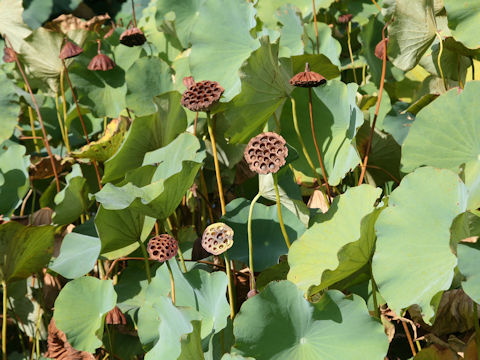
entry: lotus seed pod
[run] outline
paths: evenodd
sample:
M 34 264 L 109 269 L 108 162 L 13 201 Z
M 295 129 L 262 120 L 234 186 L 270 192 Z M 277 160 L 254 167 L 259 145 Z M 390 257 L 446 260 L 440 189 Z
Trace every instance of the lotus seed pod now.
M 94 71 L 107 71 L 113 69 L 116 65 L 113 60 L 106 55 L 102 54 L 101 51 L 101 43 L 98 39 L 98 47 L 97 54 L 90 62 L 88 66 L 88 69 Z
M 343 14 L 338 17 L 338 23 L 345 24 L 347 24 L 352 20 L 353 16 L 352 14 Z
M 389 39 L 387 36 L 383 41 L 383 39 L 376 45 L 375 50 L 375 56 L 380 59 L 383 60 L 384 52 L 386 47 L 388 47 Z M 388 57 L 387 55 L 387 59 L 388 61 Z M 384 44 L 385 42 L 385 46 Z
M 15 62 L 17 54 L 16 53 L 12 48 L 5 47 L 4 50 L 3 62 L 8 63 Z
M 64 60 L 66 59 L 75 57 L 79 55 L 83 52 L 83 48 L 80 47 L 70 41 L 66 41 L 66 42 L 62 48 L 59 55 L 59 58 Z
M 317 73 L 310 70 L 309 64 L 307 61 L 305 64 L 305 71 L 297 74 L 290 79 L 290 84 L 294 86 L 301 87 L 316 87 L 320 85 L 325 84 L 327 80 L 321 75 Z
M 224 89 L 218 82 L 205 80 L 200 82 L 194 83 L 192 86 L 191 81 L 188 81 L 188 85 L 191 85 L 187 89 L 182 95 L 181 104 L 185 107 L 192 111 L 196 112 L 201 111 L 209 111 L 212 106 L 216 104 L 219 100 L 224 91 Z
M 138 46 L 142 45 L 146 42 L 146 38 L 143 32 L 139 29 L 135 27 L 134 27 L 124 31 L 120 36 L 119 42 L 125 45 L 129 47 Z
M 149 254 L 151 258 L 159 261 L 160 262 L 164 262 L 176 256 L 178 251 L 178 243 L 175 238 L 168 234 L 160 234 L 150 239 L 147 249 Z
M 107 313 L 106 318 L 105 320 L 106 324 L 121 325 L 125 325 L 127 322 L 125 316 L 122 312 L 118 307 L 119 306 L 115 306 L 114 308 Z
M 223 253 L 233 246 L 233 238 L 234 232 L 232 228 L 225 224 L 220 222 L 209 225 L 205 230 L 202 237 L 202 246 L 205 250 L 214 255 L 219 255 Z
M 286 158 L 288 155 L 288 150 L 285 139 L 279 134 L 272 132 L 266 132 L 258 135 L 250 140 L 244 151 L 244 157 L 249 166 L 250 170 L 259 174 L 276 173 L 286 162 Z

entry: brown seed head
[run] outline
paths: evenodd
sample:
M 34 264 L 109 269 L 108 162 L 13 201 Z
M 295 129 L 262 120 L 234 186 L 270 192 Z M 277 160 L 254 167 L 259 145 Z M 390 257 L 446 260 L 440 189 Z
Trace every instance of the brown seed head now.
M 60 59 L 66 59 L 75 57 L 79 55 L 83 52 L 83 48 L 80 47 L 72 42 L 67 40 L 61 50 L 59 56 Z
M 120 43 L 129 47 L 137 46 L 141 46 L 142 45 L 146 42 L 146 38 L 143 32 L 139 29 L 135 27 L 125 30 L 120 36 L 120 40 L 119 38 Z
M 178 243 L 175 238 L 168 234 L 160 234 L 150 239 L 147 249 L 149 254 L 151 258 L 159 261 L 160 262 L 164 262 L 176 256 L 178 251 Z
M 12 48 L 6 47 L 4 49 L 4 53 L 3 60 L 5 63 L 9 63 L 17 61 L 16 60 L 17 55 L 16 53 Z
M 185 107 L 192 111 L 196 112 L 201 111 L 209 111 L 212 106 L 218 102 L 221 96 L 224 91 L 224 89 L 218 82 L 205 80 L 193 84 L 193 86 L 189 80 L 188 84 L 191 85 L 182 95 L 181 104 Z
M 290 84 L 294 86 L 303 87 L 316 87 L 320 85 L 325 84 L 327 80 L 321 75 L 315 72 L 311 71 L 307 61 L 305 64 L 305 71 L 297 74 L 290 79 Z
M 111 324 L 118 325 L 118 324 L 125 325 L 127 322 L 125 316 L 122 312 L 118 307 L 119 306 L 115 306 L 113 309 L 108 312 L 106 316 L 106 320 L 105 320 L 107 324 Z
M 232 228 L 227 225 L 223 223 L 219 222 L 220 223 L 214 223 L 208 226 L 205 230 L 202 237 L 202 247 L 208 252 L 214 255 L 219 255 L 223 253 L 233 246 L 233 238 L 234 232 Z
M 112 69 L 116 66 L 115 65 L 114 61 L 106 55 L 102 54 L 97 54 L 91 61 L 88 66 L 88 69 L 94 71 L 107 71 Z
M 375 56 L 380 59 L 383 60 L 384 52 L 386 47 L 388 47 L 389 39 L 389 37 L 386 37 L 383 41 L 383 39 L 376 45 L 375 50 Z M 387 59 L 388 61 L 388 57 L 387 55 Z
M 344 24 L 348 24 L 351 20 L 353 17 L 353 15 L 351 14 L 343 14 L 338 17 L 338 23 Z
M 286 162 L 286 158 L 288 155 L 288 150 L 285 139 L 279 134 L 272 132 L 266 132 L 258 135 L 250 140 L 244 151 L 244 157 L 249 166 L 250 170 L 259 174 L 276 173 Z

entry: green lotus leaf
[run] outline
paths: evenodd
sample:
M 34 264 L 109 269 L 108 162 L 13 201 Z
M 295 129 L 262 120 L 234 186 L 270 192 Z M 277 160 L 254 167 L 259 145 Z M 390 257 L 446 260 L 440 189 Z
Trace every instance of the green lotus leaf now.
M 330 290 L 323 295 L 318 302 L 312 304 L 305 300 L 301 291 L 293 284 L 287 281 L 272 282 L 258 295 L 245 302 L 242 307 L 234 322 L 234 333 L 236 341 L 233 352 L 246 356 L 251 356 L 258 360 L 298 360 L 371 359 L 380 359 L 384 357 L 388 348 L 388 340 L 383 331 L 383 325 L 371 318 L 363 300 L 355 295 L 348 297 L 336 290 Z M 344 338 L 349 338 L 349 346 L 345 346 Z
M 317 25 L 319 36 L 319 54 L 327 57 L 331 62 L 337 66 L 341 65 L 339 57 L 342 50 L 342 47 L 338 40 L 332 36 L 332 30 L 329 25 L 319 22 Z M 314 25 L 312 21 L 311 23 L 304 25 L 306 36 L 304 37 L 305 47 L 305 52 L 312 54 L 317 53 L 316 38 L 316 33 Z
M 16 123 L 17 125 L 17 118 L 20 111 L 19 98 L 18 94 L 15 91 L 15 87 L 13 83 L 7 78 L 6 73 L 2 72 L 0 75 L 0 81 L 2 85 L 0 92 L 0 111 L 2 115 L 2 120 L 0 123 L 0 144 L 9 139 L 13 133 Z
M 221 360 L 255 360 L 254 358 L 248 357 L 244 357 L 240 355 L 234 354 L 229 354 L 227 353 L 222 356 Z
M 450 227 L 455 217 L 466 210 L 467 200 L 467 189 L 455 173 L 430 167 L 423 167 L 404 177 L 399 187 L 394 190 L 389 198 L 388 207 L 380 215 L 375 226 L 377 233 L 376 251 L 373 257 L 373 274 L 380 291 L 392 310 L 399 314 L 402 309 L 417 303 L 421 308 L 425 320 L 429 321 L 435 313 L 430 305 L 433 297 L 438 293 L 449 288 L 454 274 L 457 259 L 450 250 Z M 404 266 L 407 260 L 410 266 Z
M 290 269 L 287 279 L 296 284 L 304 293 L 312 286 L 317 285 L 316 291 L 323 289 L 349 276 L 368 263 L 375 244 L 375 236 L 373 228 L 378 213 L 366 216 L 374 211 L 374 203 L 381 193 L 381 189 L 365 185 L 348 189 L 346 193 L 335 199 L 327 214 L 329 219 L 322 222 L 316 222 L 292 245 L 289 251 L 289 260 Z
M 0 174 L 2 179 L 0 182 L 0 214 L 6 216 L 10 216 L 13 212 L 22 202 L 23 197 L 27 193 L 29 186 L 29 177 L 27 169 L 30 163 L 30 155 L 25 155 L 26 151 L 25 147 L 9 140 L 7 140 L 0 145 Z
M 409 172 L 422 165 L 426 165 L 458 171 L 460 165 L 473 161 L 477 161 L 480 153 L 480 134 L 476 114 L 471 105 L 480 97 L 480 81 L 467 82 L 464 90 L 459 94 L 457 90 L 453 89 L 442 95 L 424 108 L 418 113 L 415 121 L 411 127 L 402 149 L 402 171 Z
M 288 82 L 290 77 L 283 67 L 279 66 L 278 61 L 278 44 L 270 44 L 267 38 L 261 38 L 261 47 L 255 51 L 241 68 L 241 85 L 242 91 L 228 104 L 225 112 L 226 124 L 219 123 L 219 127 L 224 126 L 226 130 L 226 136 L 231 138 L 231 143 L 247 142 L 251 137 L 256 135 L 261 132 L 267 121 L 273 114 L 283 103 L 293 89 Z
M 291 59 L 291 69 L 290 76 L 293 76 L 298 73 L 304 71 L 305 67 L 305 63 L 308 62 L 312 71 L 314 71 L 320 74 L 328 80 L 336 78 L 340 76 L 340 71 L 337 66 L 332 63 L 328 57 L 322 54 L 304 54 L 306 55 L 292 56 Z
M 135 112 L 136 117 L 148 115 L 155 113 L 157 109 L 156 102 L 153 97 L 173 89 L 172 75 L 169 65 L 159 58 L 149 57 L 142 57 L 131 66 L 126 74 L 127 90 L 126 105 Z
M 346 85 L 340 81 L 332 80 L 325 85 L 315 88 L 312 94 L 314 122 L 317 140 L 322 153 L 330 185 L 337 185 L 347 173 L 361 161 L 353 142 L 357 129 L 363 124 L 363 115 L 356 103 L 356 97 L 357 85 L 353 84 Z M 321 170 L 316 153 L 312 136 L 308 108 L 308 89 L 298 88 L 292 94 L 296 104 L 296 111 L 300 132 L 308 152 L 320 175 Z M 291 103 L 286 103 L 282 112 L 281 121 L 282 135 L 290 145 L 297 149 L 302 149 L 294 128 L 292 117 L 292 107 Z M 294 168 L 312 177 L 312 171 L 303 153 L 299 151 L 299 159 L 292 163 Z
M 185 113 L 180 104 L 181 95 L 176 92 L 171 92 L 154 97 L 154 101 L 157 107 L 157 113 L 144 117 L 136 118 L 133 122 L 120 148 L 114 156 L 105 163 L 105 170 L 103 182 L 109 182 L 124 177 L 125 173 L 142 165 L 143 158 L 146 153 L 165 146 L 175 139 L 179 134 L 185 131 L 187 125 Z
M 50 269 L 69 279 L 74 279 L 83 276 L 92 270 L 100 253 L 101 243 L 99 238 L 81 234 L 79 233 L 71 232 L 65 236 L 62 242 L 59 255 L 49 266 Z
M 7 37 L 15 51 L 19 51 L 24 39 L 31 34 L 31 31 L 25 23 L 22 17 L 24 9 L 23 10 L 22 0 L 0 0 L 0 33 L 3 38 Z
M 261 271 L 278 263 L 279 257 L 288 252 L 281 230 L 276 205 L 267 206 L 257 202 L 254 207 L 252 219 L 252 235 L 254 271 Z M 250 201 L 242 198 L 237 198 L 229 203 L 226 208 L 226 213 L 222 219 L 227 224 L 234 230 L 234 244 L 229 251 L 229 257 L 248 264 L 248 247 L 247 224 Z M 305 232 L 306 228 L 304 224 L 295 215 L 282 205 L 282 214 L 285 226 L 290 242 L 293 243 Z
M 277 10 L 276 15 L 278 21 L 282 24 L 280 41 L 279 44 L 280 49 L 279 52 L 279 57 L 288 57 L 296 55 L 302 55 L 304 51 L 304 46 L 302 41 L 302 37 L 304 32 L 302 24 L 301 14 L 297 13 L 297 8 L 291 4 L 286 4 Z
M 191 71 L 196 80 L 212 80 L 217 81 L 226 89 L 222 96 L 228 101 L 240 92 L 240 80 L 238 74 L 241 65 L 250 56 L 251 52 L 257 49 L 260 45 L 258 40 L 251 37 L 250 30 L 256 26 L 255 15 L 256 11 L 252 3 L 242 2 L 234 0 L 220 0 L 213 2 L 207 1 L 200 9 L 194 30 L 191 34 L 192 51 L 189 58 Z
M 181 343 L 181 354 L 179 359 L 186 360 L 205 360 L 205 358 L 202 346 L 200 330 L 201 328 L 201 322 L 197 320 L 193 320 L 191 323 L 193 327 L 193 331 L 186 336 L 186 338 L 182 338 Z
M 419 61 L 422 56 L 429 48 L 435 37 L 436 27 L 436 23 L 433 10 L 433 0 L 393 0 L 389 2 L 394 4 L 393 22 L 388 27 L 389 40 L 388 49 L 388 58 L 395 66 L 405 71 L 412 69 Z
M 53 251 L 54 234 L 55 228 L 52 226 L 24 226 L 16 222 L 8 222 L 0 225 L 0 252 L 2 256 L 0 259 L 0 280 L 8 282 L 16 280 L 28 278 L 30 275 L 39 271 L 47 264 Z
M 477 238 L 476 243 L 459 243 L 457 248 L 458 264 L 459 271 L 465 276 L 465 281 L 462 282 L 462 287 L 465 292 L 470 298 L 478 304 L 480 301 L 480 275 L 478 271 L 478 265 L 480 262 L 480 243 Z M 480 233 L 477 233 L 476 237 L 480 236 Z
M 54 318 L 57 327 L 65 333 L 68 342 L 77 350 L 94 353 L 96 348 L 102 346 L 102 339 L 104 328 L 104 320 L 107 313 L 115 307 L 117 297 L 111 280 L 100 280 L 96 278 L 87 276 L 72 280 L 63 287 L 55 302 Z
M 480 17 L 478 11 L 480 4 L 480 0 L 473 0 L 460 2 L 455 0 L 444 0 L 445 7 L 447 14 L 449 28 L 450 28 L 455 39 L 463 43 L 468 48 L 475 49 L 480 47 L 480 42 L 478 38 L 475 34 L 480 30 L 479 23 Z
M 23 16 L 25 22 L 30 28 L 35 29 L 41 26 L 44 22 L 48 20 L 53 9 L 54 0 L 32 0 L 28 6 L 24 11 Z
M 88 198 L 89 189 L 86 178 L 83 175 L 79 164 L 74 164 L 72 167 L 72 171 L 65 177 L 67 182 L 66 187 L 59 192 L 54 199 L 55 205 L 55 212 L 53 216 L 52 221 L 56 224 L 62 225 L 72 223 L 83 213 L 89 208 L 91 202 Z

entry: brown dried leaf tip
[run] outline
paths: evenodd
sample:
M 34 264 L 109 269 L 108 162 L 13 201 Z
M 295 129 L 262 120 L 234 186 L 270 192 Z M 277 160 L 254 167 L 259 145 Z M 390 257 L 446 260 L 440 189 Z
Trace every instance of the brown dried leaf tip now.
M 94 71 L 107 71 L 113 69 L 116 65 L 113 60 L 106 55 L 102 54 L 101 51 L 101 43 L 102 42 L 98 41 L 98 51 L 97 49 L 98 54 L 91 60 L 88 66 L 88 69 Z
M 17 54 L 16 53 L 13 49 L 5 46 L 4 50 L 3 61 L 6 63 L 11 63 L 16 61 Z
M 64 60 L 66 59 L 75 57 L 79 55 L 83 52 L 83 48 L 80 47 L 72 42 L 67 40 L 61 50 L 59 56 L 59 58 Z
M 184 79 L 184 83 L 187 87 L 187 90 L 182 94 L 181 104 L 185 107 L 194 112 L 203 111 L 209 111 L 211 107 L 217 103 L 224 91 L 224 89 L 218 82 L 205 80 L 195 83 L 192 77 L 191 79 Z
M 258 135 L 250 140 L 244 151 L 244 157 L 249 166 L 252 171 L 261 174 L 276 173 L 286 162 L 286 158 L 288 155 L 288 150 L 285 139 L 279 134 L 272 132 L 266 132 Z
M 160 262 L 164 262 L 176 256 L 178 251 L 178 243 L 175 238 L 168 234 L 161 234 L 157 235 L 150 239 L 147 249 L 149 254 L 151 258 L 159 261 Z
M 119 38 L 120 43 L 129 47 L 137 46 L 141 46 L 142 45 L 146 42 L 146 38 L 143 32 L 139 29 L 135 27 L 125 30 L 120 36 L 120 40 Z
M 343 14 L 338 17 L 338 23 L 345 24 L 347 24 L 352 20 L 353 16 L 352 14 Z
M 214 255 L 219 255 L 223 253 L 233 246 L 234 241 L 233 240 L 234 232 L 232 228 L 227 225 L 223 223 L 219 222 L 220 223 L 214 223 L 208 226 L 205 230 L 202 237 L 202 247 L 208 252 Z
M 376 45 L 375 50 L 375 56 L 381 60 L 383 60 L 384 53 L 385 49 L 386 48 L 388 47 L 389 39 L 387 36 L 384 40 L 382 40 Z M 388 57 L 387 55 L 387 59 L 388 61 Z M 385 42 L 385 46 L 384 44 Z
M 58 360 L 94 360 L 95 358 L 92 354 L 83 351 L 79 351 L 73 348 L 67 341 L 66 336 L 64 332 L 57 328 L 53 317 L 49 323 L 48 330 L 48 351 L 43 355 L 46 357 Z
M 294 86 L 303 87 L 316 87 L 320 85 L 325 84 L 327 80 L 321 75 L 317 73 L 310 70 L 309 64 L 307 61 L 305 64 L 305 71 L 297 74 L 290 79 L 290 84 Z
M 118 307 L 119 306 L 115 306 L 114 308 L 107 313 L 105 321 L 106 321 L 106 325 L 107 324 L 119 325 L 117 324 L 125 325 L 127 322 L 125 316 L 122 312 Z

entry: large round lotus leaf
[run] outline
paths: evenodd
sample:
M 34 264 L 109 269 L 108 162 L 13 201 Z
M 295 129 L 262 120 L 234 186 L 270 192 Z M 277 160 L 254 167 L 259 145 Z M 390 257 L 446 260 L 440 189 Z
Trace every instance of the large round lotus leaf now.
M 457 172 L 460 165 L 475 160 L 479 161 L 480 151 L 480 125 L 478 121 L 478 114 L 474 106 L 480 96 L 480 81 L 467 82 L 464 90 L 460 94 L 456 88 L 442 95 L 419 112 L 404 142 L 402 150 L 402 168 L 403 172 L 409 172 L 422 165 L 428 165 L 440 168 L 446 168 Z
M 290 4 L 286 4 L 279 9 L 276 13 L 279 22 L 282 24 L 280 41 L 279 46 L 280 46 L 279 57 L 289 57 L 295 55 L 301 55 L 304 51 L 304 46 L 302 40 L 302 38 L 304 31 L 301 18 L 297 12 L 296 7 Z
M 470 243 L 468 242 L 459 243 L 457 249 L 458 263 L 458 267 L 461 273 L 465 276 L 465 281 L 461 283 L 464 290 L 476 303 L 480 303 L 480 274 L 479 270 L 480 258 L 480 242 L 478 239 L 480 233 L 476 233 L 477 239 Z
M 339 291 L 333 290 L 326 292 L 318 302 L 312 304 L 305 300 L 301 291 L 293 284 L 287 281 L 271 283 L 258 295 L 246 301 L 234 321 L 234 333 L 236 341 L 233 351 L 245 356 L 250 356 L 258 360 L 294 360 L 383 359 L 388 350 L 388 340 L 383 331 L 383 325 L 371 318 L 363 300 L 359 296 L 346 297 Z M 344 343 L 348 338 L 348 346 Z
M 417 63 L 430 46 L 435 37 L 436 25 L 433 9 L 433 0 L 399 0 L 390 2 L 394 8 L 393 21 L 388 28 L 389 39 L 388 50 L 388 57 L 396 67 L 406 71 L 412 69 Z
M 368 217 L 367 221 L 363 222 L 363 218 L 374 210 L 374 203 L 381 193 L 381 189 L 366 185 L 356 187 L 350 188 L 347 192 L 336 198 L 326 215 L 329 219 L 312 225 L 290 248 L 288 260 L 290 267 L 288 279 L 297 285 L 302 291 L 306 292 L 310 286 L 319 285 L 318 289 L 324 288 L 353 274 L 368 262 L 375 243 L 375 235 L 372 229 L 377 215 L 372 218 Z
M 465 211 L 467 202 L 467 189 L 456 174 L 448 170 L 442 170 L 429 167 L 423 167 L 404 177 L 399 187 L 392 192 L 388 202 L 388 207 L 380 215 L 375 226 L 377 233 L 376 250 L 373 257 L 373 271 L 379 290 L 391 309 L 398 313 L 404 308 L 417 303 L 421 308 L 427 322 L 435 314 L 430 305 L 432 299 L 438 292 L 448 289 L 452 281 L 457 260 L 450 248 L 450 227 L 455 217 Z
M 111 280 L 102 280 L 92 277 L 82 277 L 67 283 L 58 296 L 55 302 L 55 307 L 54 316 L 57 327 L 65 333 L 68 341 L 75 349 L 92 353 L 99 347 L 102 346 L 102 341 L 105 315 L 115 306 L 117 297 Z
M 2 115 L 2 120 L 0 123 L 0 144 L 6 140 L 9 139 L 12 134 L 17 123 L 17 117 L 20 111 L 19 97 L 15 90 L 15 86 L 8 78 L 5 72 L 1 72 L 0 75 L 0 82 L 2 85 L 0 89 L 0 111 Z
M 473 49 L 480 47 L 480 40 L 477 35 L 480 30 L 480 13 L 478 10 L 480 7 L 480 0 L 474 0 L 463 1 L 453 0 L 444 0 L 444 3 L 447 14 L 448 21 L 448 25 L 455 39 L 463 43 L 467 47 Z
M 22 16 L 23 11 L 22 0 L 0 0 L 0 34 L 4 37 L 6 36 L 11 43 L 14 49 L 18 52 L 23 41 L 31 32 L 24 22 Z
M 251 52 L 259 48 L 259 40 L 251 37 L 250 30 L 256 25 L 255 10 L 252 3 L 234 0 L 220 0 L 216 1 L 207 1 L 201 8 L 194 30 L 191 35 L 192 51 L 189 59 L 192 73 L 197 81 L 204 80 L 218 81 L 224 87 L 225 91 L 223 95 L 225 99 L 229 100 L 240 91 L 240 81 L 238 71 L 243 62 L 249 57 Z
M 277 205 L 267 206 L 257 202 L 254 206 L 252 222 L 253 263 L 255 271 L 261 271 L 278 263 L 280 256 L 289 253 L 282 234 L 278 218 Z M 247 224 L 250 205 L 250 201 L 243 198 L 239 198 L 232 201 L 227 205 L 226 214 L 222 219 L 227 224 L 234 230 L 234 245 L 229 251 L 229 257 L 248 264 L 249 260 L 248 253 L 248 247 Z M 291 243 L 297 239 L 305 232 L 306 228 L 299 218 L 282 205 L 282 214 L 286 230 Z

